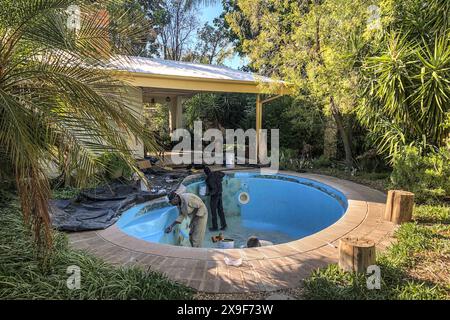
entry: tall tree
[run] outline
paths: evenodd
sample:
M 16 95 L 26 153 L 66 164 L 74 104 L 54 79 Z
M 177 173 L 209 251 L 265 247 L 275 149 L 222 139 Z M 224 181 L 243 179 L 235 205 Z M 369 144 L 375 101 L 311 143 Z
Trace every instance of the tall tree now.
M 154 149 L 153 137 L 147 133 L 147 128 L 131 110 L 125 97 L 124 85 L 108 68 L 115 51 L 133 53 L 126 48 L 130 41 L 121 42 L 117 39 L 143 39 L 143 35 L 135 26 L 120 22 L 123 11 L 111 11 L 105 14 L 110 1 L 99 2 L 66 0 L 0 0 L 0 90 L 0 176 L 11 175 L 15 180 L 25 220 L 33 227 L 34 235 L 41 248 L 49 248 L 52 240 L 48 201 L 49 197 L 49 184 L 47 173 L 50 163 L 66 167 L 66 172 L 75 172 L 79 186 L 84 186 L 103 165 L 100 154 L 106 151 L 115 152 L 134 169 L 134 163 L 132 153 L 127 144 L 127 133 L 141 138 L 147 148 Z M 112 43 L 111 38 L 112 33 L 121 35 Z M 111 26 L 107 23 L 112 20 L 117 22 Z
M 225 16 L 231 28 L 240 39 L 242 49 L 251 59 L 253 68 L 267 75 L 280 77 L 292 83 L 300 96 L 309 96 L 323 105 L 324 111 L 334 118 L 344 146 L 347 166 L 351 167 L 353 162 L 349 128 L 346 124 L 344 114 L 356 107 L 357 77 L 355 70 L 358 66 L 359 51 L 364 50 L 360 40 L 366 30 L 367 8 L 372 1 L 359 0 L 353 1 L 340 0 L 330 1 L 322 0 L 306 1 L 248 0 L 246 1 L 236 1 L 239 10 L 232 10 Z
M 235 50 L 240 56 L 244 56 L 246 54 L 243 45 L 244 40 L 255 39 L 258 34 L 258 28 L 251 25 L 250 19 L 246 18 L 243 14 L 238 4 L 238 0 L 222 0 L 223 11 L 221 15 L 221 21 L 223 21 L 222 28 L 226 34 L 230 42 L 232 43 Z M 231 23 L 234 27 L 231 27 L 229 20 Z M 239 28 L 236 27 L 237 24 Z
M 161 29 L 158 39 L 161 48 L 161 52 L 164 59 L 180 61 L 193 43 L 193 37 L 197 29 L 199 24 L 195 9 L 197 8 L 196 2 L 191 0 L 165 0 L 163 6 L 165 13 L 164 25 Z
M 183 61 L 190 61 L 208 64 L 223 64 L 224 60 L 233 54 L 233 48 L 228 38 L 225 33 L 225 31 L 222 27 L 223 23 L 221 19 L 216 18 L 212 25 L 208 22 L 204 24 L 202 28 L 197 31 L 196 45 L 194 49 L 183 57 Z
M 125 14 L 121 19 L 121 24 L 125 19 L 128 25 L 132 25 L 140 30 L 144 30 L 144 41 L 140 40 L 130 44 L 135 54 L 141 56 L 146 56 L 150 57 L 156 54 L 158 50 L 158 46 L 157 37 L 164 25 L 166 13 L 163 7 L 163 0 L 114 0 L 116 1 L 111 1 L 110 10 L 116 10 L 116 8 L 121 8 Z M 117 21 L 111 21 L 112 25 Z M 115 37 L 120 36 L 118 33 Z

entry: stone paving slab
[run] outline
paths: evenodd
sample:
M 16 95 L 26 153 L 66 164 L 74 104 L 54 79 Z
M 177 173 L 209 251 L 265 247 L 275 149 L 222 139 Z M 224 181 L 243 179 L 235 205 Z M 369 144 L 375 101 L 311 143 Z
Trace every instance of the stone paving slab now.
M 348 199 L 348 209 L 341 219 L 331 226 L 317 233 L 298 240 L 283 244 L 265 247 L 246 249 L 232 249 L 226 250 L 202 248 L 186 248 L 148 242 L 128 236 L 115 225 L 105 230 L 74 233 L 68 234 L 70 243 L 73 248 L 86 250 L 112 264 L 123 266 L 136 266 L 164 273 L 170 278 L 200 291 L 214 293 L 230 293 L 256 291 L 273 291 L 297 286 L 301 280 L 307 278 L 313 271 L 338 261 L 338 245 L 340 237 L 349 236 L 363 237 L 376 241 L 377 251 L 384 250 L 393 240 L 392 236 L 396 226 L 383 220 L 386 197 L 383 193 L 355 183 L 331 177 L 313 174 L 301 174 L 293 172 L 282 172 L 292 175 L 322 182 L 342 192 Z M 227 266 L 224 261 L 225 257 L 243 260 L 239 267 Z

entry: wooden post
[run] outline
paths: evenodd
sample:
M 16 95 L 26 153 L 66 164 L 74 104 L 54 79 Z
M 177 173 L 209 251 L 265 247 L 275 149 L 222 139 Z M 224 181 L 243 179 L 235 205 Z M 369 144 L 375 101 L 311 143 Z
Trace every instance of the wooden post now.
M 367 267 L 376 263 L 376 257 L 375 244 L 373 241 L 360 238 L 347 237 L 340 239 L 339 247 L 339 266 L 342 270 L 347 271 L 363 273 L 367 273 Z
M 385 220 L 390 221 L 396 224 L 399 224 L 410 221 L 412 219 L 412 215 L 414 204 L 414 194 L 410 192 L 399 190 L 390 190 L 388 193 L 384 218 Z

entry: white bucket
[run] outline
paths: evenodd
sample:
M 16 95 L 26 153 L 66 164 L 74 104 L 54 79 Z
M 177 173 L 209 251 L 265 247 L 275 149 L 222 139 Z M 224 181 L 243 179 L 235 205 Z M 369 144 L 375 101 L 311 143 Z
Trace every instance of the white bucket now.
M 218 245 L 220 249 L 230 249 L 234 248 L 234 240 L 232 239 L 225 239 L 221 241 L 220 241 Z
M 234 168 L 235 162 L 235 154 L 233 153 L 227 152 L 226 155 L 226 167 L 229 168 Z

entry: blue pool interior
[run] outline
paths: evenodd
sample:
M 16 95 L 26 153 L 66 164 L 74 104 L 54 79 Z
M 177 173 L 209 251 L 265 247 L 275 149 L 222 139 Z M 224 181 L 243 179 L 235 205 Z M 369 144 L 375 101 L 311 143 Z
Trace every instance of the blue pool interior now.
M 237 248 L 245 245 L 247 238 L 253 235 L 261 239 L 270 241 L 276 244 L 287 242 L 302 238 L 315 233 L 331 225 L 341 218 L 347 208 L 347 199 L 341 192 L 327 185 L 308 179 L 281 174 L 271 175 L 262 175 L 258 173 L 242 172 L 226 173 L 223 183 L 223 201 L 228 227 L 223 233 L 225 237 L 233 239 Z M 163 198 L 154 201 L 138 205 L 125 212 L 117 223 L 120 229 L 128 235 L 148 241 L 176 245 L 189 246 L 188 235 L 188 229 L 189 221 L 185 220 L 172 234 L 165 234 L 164 229 L 175 220 L 178 214 L 178 209 L 168 204 L 167 199 Z M 199 195 L 204 182 L 202 177 L 185 180 L 186 191 Z M 215 247 L 218 245 L 211 242 L 211 236 L 218 235 L 217 231 L 212 233 L 207 231 L 204 242 L 202 247 Z M 209 209 L 209 197 L 200 196 L 203 200 Z M 242 201 L 242 193 L 248 193 L 248 201 Z M 208 226 L 212 225 L 208 216 Z

